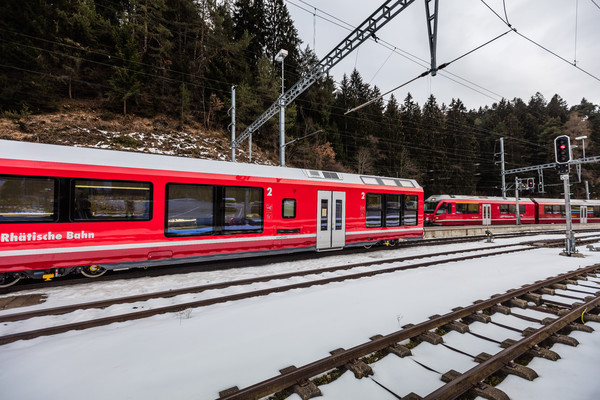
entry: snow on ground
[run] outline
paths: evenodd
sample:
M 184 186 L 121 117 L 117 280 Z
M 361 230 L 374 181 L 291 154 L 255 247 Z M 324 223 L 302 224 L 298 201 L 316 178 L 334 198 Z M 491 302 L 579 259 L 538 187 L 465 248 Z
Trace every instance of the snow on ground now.
M 431 315 L 446 313 L 458 305 L 466 305 L 490 295 L 581 267 L 600 263 L 600 254 L 581 249 L 586 258 L 566 258 L 558 255 L 559 249 L 543 249 L 384 274 L 366 279 L 331 284 L 228 303 L 81 331 L 17 342 L 0 347 L 0 383 L 2 399 L 138 399 L 215 399 L 220 391 L 236 385 L 241 388 L 278 374 L 280 369 L 293 365 L 301 366 L 328 355 L 332 349 L 352 347 L 377 334 L 389 334 L 409 323 L 419 323 Z M 51 307 L 75 301 L 80 302 L 214 282 L 241 279 L 253 275 L 316 268 L 313 260 L 239 270 L 215 271 L 173 276 L 47 289 L 48 302 L 38 307 Z M 582 375 L 587 383 L 577 388 L 576 397 L 571 396 L 573 388 L 569 383 L 569 398 L 597 398 L 600 385 L 596 384 L 599 335 L 578 333 L 581 344 L 575 353 L 572 349 L 559 352 L 564 359 L 557 363 L 534 361 L 540 384 L 508 379 L 502 384 L 514 399 L 563 399 L 566 393 L 556 390 L 560 374 Z M 388 357 L 373 365 L 377 382 L 392 382 L 401 396 L 418 389 L 422 396 L 440 385 L 439 375 L 424 369 L 409 358 Z M 357 381 L 347 372 L 337 381 L 321 389 L 327 399 L 382 399 L 393 398 L 372 379 Z M 368 260 L 408 256 L 423 252 L 421 247 L 348 256 L 341 255 L 318 260 L 318 265 L 338 265 Z M 481 324 L 488 334 L 506 338 L 516 334 L 500 328 Z M 63 323 L 83 318 L 96 311 L 82 311 L 57 318 Z M 420 345 L 413 351 L 429 358 L 436 356 L 428 346 Z M 27 323 L 30 329 L 52 323 L 45 317 Z M 0 334 L 8 334 L 16 325 L 7 322 L 0 327 Z M 450 250 L 453 246 L 428 247 L 425 251 L 436 252 Z M 519 239 L 498 239 L 495 244 L 518 243 Z M 443 339 L 460 341 L 461 334 L 450 333 Z M 423 375 L 423 379 L 407 378 L 407 370 Z M 153 306 L 170 304 L 170 299 L 154 301 Z M 473 362 L 465 358 L 461 363 L 466 371 Z M 481 243 L 458 245 L 464 248 L 481 247 Z

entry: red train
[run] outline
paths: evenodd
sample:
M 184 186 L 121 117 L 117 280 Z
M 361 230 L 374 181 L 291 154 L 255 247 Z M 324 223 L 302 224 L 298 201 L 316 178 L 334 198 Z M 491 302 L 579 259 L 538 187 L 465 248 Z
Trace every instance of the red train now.
M 448 195 L 438 195 L 427 198 L 425 202 L 425 224 L 430 225 L 483 225 L 516 224 L 516 198 L 487 197 Z M 518 200 L 521 224 L 542 224 L 565 223 L 566 216 L 564 199 L 523 198 Z M 571 200 L 571 214 L 573 223 L 600 223 L 600 200 Z
M 111 269 L 154 266 L 174 262 L 191 262 L 218 258 L 241 257 L 306 250 L 319 251 L 417 238 L 423 235 L 423 190 L 414 180 L 255 165 L 0 140 L 0 287 L 5 287 L 24 277 L 49 279 L 76 271 L 93 278 Z

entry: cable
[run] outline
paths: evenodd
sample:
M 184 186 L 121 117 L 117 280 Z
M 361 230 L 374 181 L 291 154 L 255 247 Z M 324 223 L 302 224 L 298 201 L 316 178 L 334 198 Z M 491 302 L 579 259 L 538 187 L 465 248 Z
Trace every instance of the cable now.
M 472 82 L 449 71 L 444 71 L 440 73 L 441 76 L 477 93 L 496 101 L 506 97 Z M 427 61 L 396 46 L 380 38 L 375 42 L 379 45 L 387 49 L 392 51 L 406 59 L 426 69 L 429 64 Z M 303 0 L 297 0 L 319 12 L 332 18 L 333 19 L 326 18 L 320 15 L 316 15 L 323 20 L 348 31 L 353 31 L 356 27 L 332 15 L 321 9 L 310 4 Z M 288 3 L 308 13 L 313 14 L 313 12 L 295 3 L 291 0 L 284 0 Z M 454 77 L 477 87 L 489 93 L 487 94 L 468 85 L 462 82 L 460 82 L 447 76 L 448 74 L 454 76 Z
M 410 80 L 381 95 L 374 98 L 352 109 L 347 111 L 344 115 L 346 115 L 350 113 L 360 109 L 378 100 L 398 89 L 409 84 L 416 80 L 428 75 L 433 71 L 430 69 Z M 436 68 L 436 71 L 445 68 L 454 62 L 459 60 L 481 48 L 491 43 L 512 31 L 508 30 L 485 43 L 469 51 L 458 57 L 453 60 L 443 64 Z
M 484 0 L 480 1 L 489 9 L 514 32 L 518 35 L 556 57 L 572 66 L 591 77 L 596 80 L 600 82 L 600 78 L 594 75 L 569 61 L 533 40 L 518 31 L 510 25 L 489 6 Z
M 596 0 L 589 0 L 599 9 L 600 9 L 600 5 L 599 5 L 594 1 Z

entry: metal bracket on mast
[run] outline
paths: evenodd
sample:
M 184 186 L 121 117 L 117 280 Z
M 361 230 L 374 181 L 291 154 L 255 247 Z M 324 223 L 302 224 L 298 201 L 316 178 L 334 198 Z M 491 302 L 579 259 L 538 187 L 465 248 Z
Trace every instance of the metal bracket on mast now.
M 429 45 L 430 49 L 431 61 L 431 75 L 434 76 L 437 74 L 436 53 L 437 38 L 438 6 L 438 0 L 425 0 L 425 5 L 427 22 Z M 433 6 L 434 8 L 432 13 L 431 6 L 431 2 L 434 2 Z
M 285 108 L 298 96 L 360 45 L 371 37 L 376 38 L 375 33 L 416 0 L 388 0 L 375 11 L 332 50 L 316 65 L 294 85 L 289 89 L 276 101 L 255 121 L 244 130 L 235 140 L 235 145 L 238 146 L 268 120 L 280 111 L 281 101 Z M 435 0 L 436 4 L 437 11 L 437 0 Z

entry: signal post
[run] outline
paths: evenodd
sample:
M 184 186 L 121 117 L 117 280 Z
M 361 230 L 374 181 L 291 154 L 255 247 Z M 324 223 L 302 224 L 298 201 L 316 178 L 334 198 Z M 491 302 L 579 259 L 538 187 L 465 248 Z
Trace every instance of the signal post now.
M 566 236 L 565 245 L 565 249 L 560 255 L 573 256 L 582 256 L 577 252 L 574 234 L 572 227 L 572 219 L 570 201 L 569 164 L 572 158 L 570 142 L 570 137 L 566 135 L 555 137 L 555 150 L 557 169 L 561 179 L 564 183 L 566 228 L 565 232 Z

